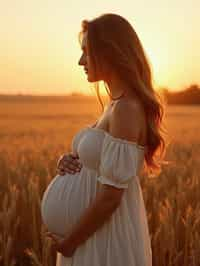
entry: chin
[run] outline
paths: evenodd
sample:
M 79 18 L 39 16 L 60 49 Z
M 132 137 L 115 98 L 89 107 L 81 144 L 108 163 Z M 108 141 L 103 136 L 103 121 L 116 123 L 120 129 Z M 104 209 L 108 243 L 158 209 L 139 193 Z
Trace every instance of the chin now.
M 87 79 L 89 82 L 95 82 L 96 80 L 90 76 L 88 74 Z
M 96 82 L 100 81 L 100 79 L 92 77 L 93 76 L 87 75 L 87 80 L 90 82 Z

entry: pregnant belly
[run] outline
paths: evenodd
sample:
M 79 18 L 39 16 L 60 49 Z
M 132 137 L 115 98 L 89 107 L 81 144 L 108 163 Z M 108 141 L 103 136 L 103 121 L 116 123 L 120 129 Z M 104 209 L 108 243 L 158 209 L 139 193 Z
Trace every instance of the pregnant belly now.
M 49 231 L 55 234 L 62 236 L 66 235 L 70 230 L 70 229 L 77 221 L 80 217 L 83 212 L 90 204 L 92 199 L 95 195 L 96 182 L 95 173 L 94 171 L 91 171 L 86 168 L 82 167 L 81 171 L 74 174 L 56 175 L 52 180 L 45 191 L 41 203 L 41 213 L 43 222 L 47 227 Z

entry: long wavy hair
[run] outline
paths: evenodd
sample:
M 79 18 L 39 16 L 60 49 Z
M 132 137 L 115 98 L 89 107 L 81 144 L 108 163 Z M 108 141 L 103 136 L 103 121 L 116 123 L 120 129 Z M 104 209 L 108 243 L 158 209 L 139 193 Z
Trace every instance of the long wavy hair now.
M 98 74 L 98 71 L 109 71 L 109 69 L 114 70 L 115 74 L 123 80 L 128 86 L 132 88 L 134 92 L 140 100 L 143 106 L 145 112 L 147 124 L 147 149 L 145 155 L 146 168 L 149 173 L 159 172 L 161 167 L 162 158 L 165 151 L 165 140 L 162 133 L 163 133 L 162 123 L 164 112 L 164 107 L 160 95 L 154 90 L 153 85 L 152 72 L 144 50 L 140 41 L 135 31 L 130 23 L 126 19 L 119 15 L 110 13 L 106 13 L 99 16 L 90 21 L 86 20 L 82 20 L 82 28 L 78 36 L 79 42 L 82 42 L 83 33 L 87 31 L 88 52 L 92 62 L 93 70 L 97 78 Z M 99 93 L 99 84 L 98 81 L 94 83 L 96 92 L 102 108 L 102 112 L 105 109 Z M 110 96 L 105 81 L 104 84 L 108 95 Z

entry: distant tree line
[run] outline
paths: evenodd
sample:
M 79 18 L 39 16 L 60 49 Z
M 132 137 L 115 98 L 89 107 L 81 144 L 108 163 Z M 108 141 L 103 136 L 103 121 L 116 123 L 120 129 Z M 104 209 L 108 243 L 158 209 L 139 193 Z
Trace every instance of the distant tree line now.
M 86 97 L 87 96 L 83 94 L 78 92 L 71 92 L 73 93 L 62 95 L 55 95 L 57 96 L 49 95 L 43 96 L 39 95 L 17 94 L 13 95 L 5 94 L 0 94 L 0 101 L 19 101 L 19 100 L 25 103 L 28 101 L 34 102 L 47 101 L 59 101 L 63 102 L 68 101 L 74 99 L 83 101 L 84 100 L 90 100 L 96 99 L 95 95 Z M 195 105 L 200 104 L 200 87 L 196 84 L 191 84 L 188 88 L 182 89 L 184 90 L 174 92 L 165 88 L 160 88 L 160 91 L 162 95 L 163 93 L 165 99 L 168 104 L 188 104 Z M 101 98 L 103 97 L 102 95 Z
M 164 95 L 164 97 L 166 100 L 168 104 L 200 104 L 200 88 L 198 85 L 194 84 L 185 89 L 177 92 L 173 92 L 166 90 L 168 89 L 163 89 L 161 90 Z

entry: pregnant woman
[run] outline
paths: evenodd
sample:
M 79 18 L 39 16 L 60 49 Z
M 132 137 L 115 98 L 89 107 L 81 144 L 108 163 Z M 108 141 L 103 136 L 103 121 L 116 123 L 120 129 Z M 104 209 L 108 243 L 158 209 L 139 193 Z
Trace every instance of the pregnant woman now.
M 159 170 L 160 166 L 157 160 L 157 155 L 162 156 L 165 149 L 165 142 L 161 134 L 163 108 L 153 87 L 150 67 L 139 39 L 133 28 L 126 19 L 116 14 L 109 13 L 100 16 L 90 21 L 83 20 L 80 35 L 80 41 L 83 52 L 78 64 L 84 67 L 89 82 L 97 82 L 101 80 L 107 85 L 106 89 L 108 93 L 110 101 L 94 125 L 87 125 L 75 134 L 72 140 L 70 153 L 62 156 L 58 162 L 58 168 L 59 174 L 54 177 L 48 186 L 42 198 L 41 210 L 43 222 L 49 231 L 48 235 L 53 240 L 57 253 L 56 266 L 152 266 L 152 259 L 151 242 L 146 213 L 140 182 L 140 173 L 143 168 L 149 171 Z M 99 89 L 97 85 L 97 93 L 99 98 Z

